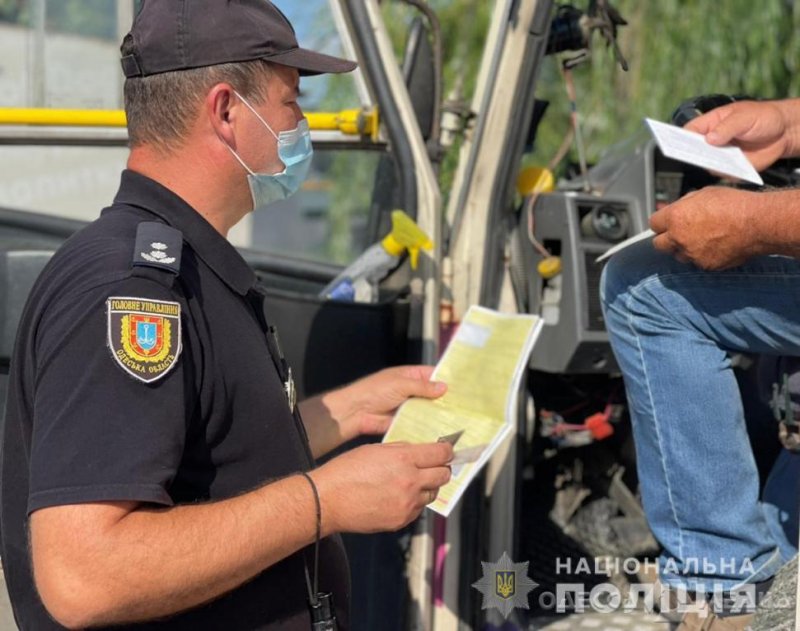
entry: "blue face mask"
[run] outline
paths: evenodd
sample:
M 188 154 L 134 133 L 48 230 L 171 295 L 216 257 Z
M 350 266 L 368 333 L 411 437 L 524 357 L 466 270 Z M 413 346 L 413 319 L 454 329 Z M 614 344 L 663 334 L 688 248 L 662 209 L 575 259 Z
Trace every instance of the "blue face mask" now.
M 307 120 L 303 119 L 294 130 L 284 131 L 276 134 L 261 116 L 242 96 L 235 92 L 237 96 L 277 140 L 278 156 L 284 165 L 284 170 L 276 174 L 268 174 L 256 173 L 249 168 L 232 148 L 227 147 L 248 173 L 248 180 L 255 209 L 276 201 L 285 199 L 296 193 L 307 177 L 313 155 L 309 126 Z

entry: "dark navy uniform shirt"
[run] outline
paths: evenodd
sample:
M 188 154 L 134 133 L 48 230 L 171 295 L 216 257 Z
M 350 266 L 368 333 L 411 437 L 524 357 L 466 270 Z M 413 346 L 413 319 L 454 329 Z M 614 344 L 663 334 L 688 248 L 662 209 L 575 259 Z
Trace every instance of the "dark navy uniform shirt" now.
M 28 517 L 39 508 L 99 501 L 134 501 L 165 506 L 222 500 L 314 466 L 300 418 L 291 414 L 285 390 L 265 335 L 265 321 L 255 275 L 235 249 L 183 200 L 151 179 L 126 170 L 116 199 L 100 218 L 70 239 L 53 257 L 34 287 L 23 315 L 12 362 L 2 454 L 2 558 L 15 615 L 21 627 L 38 631 L 62 628 L 48 616 L 33 586 L 28 548 Z M 167 620 L 129 627 L 139 629 L 310 629 L 303 558 L 313 572 L 313 552 L 309 547 L 276 564 L 245 585 L 211 603 Z M 323 539 L 320 555 L 320 590 L 333 592 L 341 629 L 347 629 L 350 573 L 339 536 Z

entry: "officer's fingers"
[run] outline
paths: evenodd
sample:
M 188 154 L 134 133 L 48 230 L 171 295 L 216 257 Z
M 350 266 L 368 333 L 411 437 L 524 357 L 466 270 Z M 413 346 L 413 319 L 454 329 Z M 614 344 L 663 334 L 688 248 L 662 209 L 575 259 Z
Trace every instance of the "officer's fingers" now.
M 418 380 L 427 381 L 431 379 L 432 375 L 435 370 L 435 366 L 424 365 L 420 364 L 421 365 L 410 365 L 402 366 L 396 369 L 402 377 Z
M 433 381 L 426 379 L 405 379 L 401 386 L 401 394 L 406 397 L 419 397 L 431 399 L 441 397 L 447 390 L 447 386 L 443 382 Z
M 401 450 L 405 450 L 411 444 L 406 441 L 393 441 L 391 442 L 381 443 L 377 444 L 373 444 L 362 447 L 362 448 L 367 449 L 388 450 L 387 449 Z
M 439 466 L 421 470 L 419 476 L 420 485 L 423 490 L 437 490 L 449 482 L 451 478 L 452 474 L 450 467 L 444 466 Z
M 419 494 L 419 506 L 422 508 L 434 502 L 438 496 L 438 489 L 423 489 Z
M 444 466 L 452 460 L 454 451 L 452 445 L 447 442 L 419 444 L 410 446 L 412 462 L 420 469 L 424 469 Z
M 437 398 L 443 395 L 448 390 L 444 383 L 430 380 L 436 367 L 424 365 L 410 365 L 387 369 L 383 372 L 388 379 L 388 384 L 391 388 L 391 393 L 395 399 L 400 399 L 395 403 L 401 403 L 410 397 Z

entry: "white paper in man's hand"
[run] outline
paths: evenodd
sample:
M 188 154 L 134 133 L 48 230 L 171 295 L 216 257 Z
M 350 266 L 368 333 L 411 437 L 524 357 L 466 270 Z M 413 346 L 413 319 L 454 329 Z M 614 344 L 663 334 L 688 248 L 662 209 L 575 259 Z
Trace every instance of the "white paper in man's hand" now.
M 763 186 L 763 181 L 758 173 L 739 148 L 734 146 L 717 147 L 708 143 L 703 135 L 647 118 L 645 120 L 663 154 L 668 157 L 725 175 L 757 184 Z M 602 262 L 618 252 L 639 241 L 656 236 L 652 230 L 646 230 L 610 248 L 596 259 L 596 263 Z
M 709 144 L 702 134 L 687 130 L 647 118 L 645 120 L 651 131 L 660 149 L 665 156 L 721 174 L 763 186 L 763 180 L 739 147 L 729 145 L 720 147 Z
M 656 236 L 653 230 L 648 229 L 623 241 L 613 246 L 595 259 L 595 263 L 599 263 L 611 257 L 611 256 L 633 244 L 648 238 Z

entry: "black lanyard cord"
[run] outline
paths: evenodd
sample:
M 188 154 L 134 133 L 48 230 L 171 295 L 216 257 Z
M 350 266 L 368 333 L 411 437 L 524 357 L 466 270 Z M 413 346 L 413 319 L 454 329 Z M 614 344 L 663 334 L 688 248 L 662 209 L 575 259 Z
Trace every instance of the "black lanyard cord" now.
M 267 322 L 263 302 L 264 295 L 256 291 L 249 294 L 254 316 L 265 334 L 268 350 L 280 380 L 284 382 L 290 410 L 301 442 L 305 451 L 310 468 L 314 466 L 314 460 L 307 434 L 296 404 L 296 393 L 291 371 L 281 351 L 276 329 Z M 321 536 L 321 502 L 316 484 L 307 472 L 301 472 L 312 488 L 316 511 L 316 530 L 314 548 L 314 558 L 313 581 L 303 554 L 304 568 L 312 626 L 312 631 L 336 631 L 337 625 L 332 593 L 319 593 L 319 555 Z
M 306 472 L 301 472 L 301 474 L 309 483 L 313 492 L 316 510 L 316 531 L 314 549 L 314 561 L 313 584 L 309 576 L 308 567 L 305 563 L 305 569 L 306 579 L 309 595 L 309 599 L 312 605 L 317 607 L 318 585 L 319 550 L 321 535 L 321 503 L 316 485 L 310 475 Z
M 319 560 L 319 551 L 321 535 L 321 503 L 317 487 L 310 475 L 306 472 L 300 473 L 309 483 L 313 492 L 316 509 L 316 531 L 314 553 L 314 561 L 313 584 L 308 572 L 308 565 L 304 562 L 306 582 L 309 595 L 309 608 L 312 626 L 312 631 L 337 631 L 338 627 L 334 610 L 333 597 L 331 593 L 322 593 L 318 592 Z

